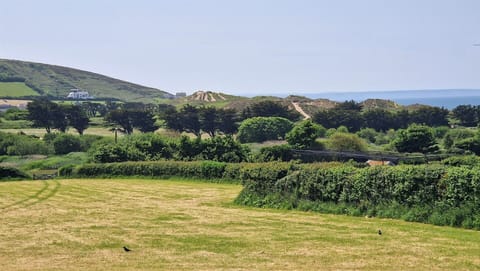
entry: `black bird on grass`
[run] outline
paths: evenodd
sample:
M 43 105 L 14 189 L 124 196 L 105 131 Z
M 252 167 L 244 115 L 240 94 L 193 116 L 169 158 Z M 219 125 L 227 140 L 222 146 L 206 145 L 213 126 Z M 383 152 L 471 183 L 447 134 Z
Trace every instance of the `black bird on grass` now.
M 129 247 L 123 246 L 124 251 L 126 252 L 130 252 L 132 250 L 128 248 Z
M 379 236 L 380 235 L 382 235 L 382 230 L 380 228 L 378 231 Z

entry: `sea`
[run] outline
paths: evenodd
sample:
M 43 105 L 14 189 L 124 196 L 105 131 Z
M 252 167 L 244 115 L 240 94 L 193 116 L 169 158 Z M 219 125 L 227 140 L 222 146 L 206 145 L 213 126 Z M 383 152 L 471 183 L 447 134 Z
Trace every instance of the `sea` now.
M 406 105 L 419 104 L 443 107 L 447 109 L 452 109 L 459 105 L 480 105 L 480 89 L 441 89 L 439 90 L 406 90 L 384 91 L 371 91 L 349 92 L 336 92 L 314 93 L 309 93 L 297 94 L 299 95 L 314 99 L 323 98 L 335 101 L 344 102 L 342 101 L 353 100 L 359 102 L 369 99 L 384 99 L 393 101 L 401 105 Z

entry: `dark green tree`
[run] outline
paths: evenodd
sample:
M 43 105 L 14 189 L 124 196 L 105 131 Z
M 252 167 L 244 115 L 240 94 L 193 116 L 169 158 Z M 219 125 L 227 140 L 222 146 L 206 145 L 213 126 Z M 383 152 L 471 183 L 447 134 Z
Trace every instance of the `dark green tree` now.
M 478 117 L 479 111 L 477 106 L 467 105 L 459 105 L 452 110 L 452 113 L 453 117 L 459 121 L 460 125 L 471 127 L 477 126 L 479 121 Z
M 268 100 L 257 102 L 252 104 L 243 110 L 242 115 L 243 119 L 255 117 L 280 117 L 288 119 L 292 121 L 296 121 L 300 118 L 300 114 L 294 110 L 289 109 L 288 106 L 284 105 L 280 102 Z
M 186 132 L 191 133 L 199 137 L 201 136 L 201 126 L 200 122 L 199 109 L 189 104 L 186 104 L 180 109 L 179 114 L 180 118 L 179 120 L 182 126 L 182 130 Z
M 410 113 L 410 122 L 412 123 L 423 124 L 429 126 L 443 126 L 448 125 L 448 116 L 449 112 L 447 109 L 443 108 L 428 106 L 423 106 Z
M 214 137 L 219 127 L 219 118 L 217 110 L 215 107 L 200 107 L 199 110 L 199 118 L 200 122 L 201 130 L 206 133 L 211 137 Z
M 131 134 L 134 128 L 138 128 L 142 132 L 154 132 L 157 128 L 155 122 L 154 116 L 150 112 L 140 109 L 132 109 L 128 110 L 124 109 L 117 109 L 109 112 L 106 117 L 107 121 L 115 125 L 119 125 L 123 130 L 127 134 Z
M 133 133 L 133 124 L 129 112 L 123 109 L 115 109 L 110 111 L 109 111 L 105 117 L 105 120 L 112 124 L 113 125 L 117 125 L 121 127 L 123 132 L 127 134 L 129 134 Z
M 237 132 L 238 128 L 237 121 L 238 123 L 238 117 L 237 112 L 233 109 L 218 109 L 217 112 L 219 120 L 218 127 L 218 128 L 222 133 L 227 134 L 233 134 Z
M 340 126 L 344 126 L 348 128 L 348 130 L 353 132 L 357 131 L 364 126 L 364 121 L 363 117 L 359 111 L 351 110 L 340 110 L 333 109 L 329 110 L 322 110 L 314 114 L 313 121 L 327 128 L 336 128 Z
M 150 111 L 138 110 L 130 110 L 129 113 L 129 117 L 130 117 L 134 127 L 141 131 L 142 133 L 153 132 L 157 130 L 158 128 L 155 123 L 155 119 L 153 115 Z
M 362 106 L 361 104 L 354 101 L 355 100 L 349 100 L 351 101 L 346 101 L 342 103 L 337 104 L 334 108 L 334 110 L 343 110 L 352 111 L 356 111 L 360 112 L 362 110 Z
M 387 131 L 388 129 L 395 128 L 396 126 L 395 119 L 395 115 L 391 111 L 383 110 L 385 109 L 375 108 L 377 109 L 372 109 L 364 112 L 362 115 L 365 123 L 365 127 L 374 129 L 378 131 Z
M 33 123 L 34 127 L 41 127 L 46 129 L 47 133 L 50 133 L 52 129 L 57 129 L 62 132 L 65 132 L 68 124 L 65 111 L 62 107 L 46 98 L 42 97 L 34 100 L 27 104 L 28 117 Z
M 83 135 L 84 130 L 88 129 L 89 123 L 89 119 L 86 113 L 82 108 L 82 107 L 78 105 L 74 105 L 72 106 L 68 106 L 64 107 L 66 113 L 66 117 L 68 121 L 68 125 L 74 128 L 81 135 Z

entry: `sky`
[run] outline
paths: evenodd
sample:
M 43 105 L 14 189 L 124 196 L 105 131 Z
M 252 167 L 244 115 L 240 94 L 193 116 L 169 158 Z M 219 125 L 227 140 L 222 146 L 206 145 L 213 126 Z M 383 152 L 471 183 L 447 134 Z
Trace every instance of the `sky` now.
M 73 67 L 164 90 L 173 93 L 183 91 L 191 93 L 197 90 L 219 91 L 239 95 L 273 95 L 351 91 L 371 91 L 384 90 L 480 88 L 480 46 L 472 46 L 480 42 L 480 0 L 237 0 L 150 0 L 125 1 L 121 0 L 15 0 L 0 0 L 0 58 L 30 61 Z

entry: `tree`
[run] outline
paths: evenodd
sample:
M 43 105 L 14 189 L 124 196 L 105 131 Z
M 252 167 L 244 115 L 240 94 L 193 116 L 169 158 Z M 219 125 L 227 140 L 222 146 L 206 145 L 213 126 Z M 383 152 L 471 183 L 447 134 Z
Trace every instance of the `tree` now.
M 394 115 L 394 126 L 391 128 L 398 129 L 403 128 L 407 128 L 410 123 L 411 125 L 411 116 L 408 110 L 404 109 L 403 109 L 399 111 Z
M 142 133 L 153 132 L 157 130 L 158 128 L 155 123 L 155 119 L 152 113 L 148 111 L 138 110 L 129 110 L 131 111 L 126 111 L 128 112 L 134 127 L 141 131 Z
M 448 119 L 447 119 L 449 112 L 447 109 L 443 108 L 428 106 L 423 106 L 410 113 L 410 122 L 413 123 L 423 124 L 429 126 L 443 126 L 448 125 Z
M 105 117 L 105 120 L 113 124 L 118 125 L 121 127 L 126 134 L 131 134 L 133 131 L 133 124 L 131 119 L 129 115 L 129 112 L 123 109 L 115 109 L 110 111 L 109 112 Z
M 79 134 L 83 135 L 84 130 L 88 129 L 89 123 L 89 119 L 87 115 L 83 109 L 80 106 L 76 105 L 72 105 L 74 106 L 69 106 L 65 107 L 66 115 L 67 120 L 69 125 L 76 129 Z
M 201 107 L 199 110 L 199 116 L 201 129 L 202 131 L 207 133 L 210 137 L 214 137 L 219 126 L 219 120 L 217 112 L 217 109 L 214 107 Z
M 181 132 L 183 131 L 183 126 L 181 122 L 181 118 L 180 114 L 176 109 L 175 107 L 168 107 L 161 113 L 160 113 L 159 117 L 164 120 L 164 123 L 167 128 L 170 129 Z
M 254 103 L 243 110 L 242 115 L 243 119 L 251 118 L 256 117 L 280 117 L 288 119 L 292 121 L 298 120 L 300 118 L 300 114 L 294 110 L 290 110 L 287 106 L 283 105 L 282 103 L 269 100 L 264 100 L 266 101 L 262 101 Z
M 312 146 L 316 139 L 319 135 L 322 127 L 314 123 L 310 120 L 305 120 L 296 125 L 291 131 L 287 133 L 286 138 L 287 142 L 292 146 L 299 149 L 306 149 Z
M 238 119 L 237 112 L 233 109 L 218 109 L 217 112 L 219 120 L 218 127 L 219 130 L 225 134 L 233 134 L 237 132 L 238 128 L 237 123 Z
M 186 132 L 192 133 L 198 137 L 200 137 L 201 133 L 201 127 L 199 113 L 199 109 L 189 104 L 185 104 L 181 109 L 179 113 L 180 118 L 179 119 L 180 123 L 182 126 L 182 130 Z
M 130 134 L 132 133 L 134 128 L 138 128 L 142 132 L 152 132 L 156 130 L 155 120 L 153 116 L 150 112 L 139 109 L 132 109 L 128 110 L 124 109 L 117 109 L 109 112 L 106 117 L 106 120 L 114 124 L 121 126 L 125 133 Z
M 355 100 L 351 100 L 349 101 L 345 101 L 342 103 L 337 104 L 334 108 L 334 110 L 343 110 L 352 111 L 356 111 L 360 112 L 362 110 L 362 106 L 361 104 L 354 101 Z
M 87 102 L 83 102 L 81 105 L 82 108 L 88 117 L 96 117 L 98 113 L 101 117 L 104 117 L 105 116 L 107 112 L 107 108 L 104 104 L 98 103 Z
M 244 120 L 241 124 L 238 131 L 237 138 L 240 142 L 244 143 L 253 142 L 262 142 L 268 140 L 274 140 L 283 139 L 286 133 L 290 131 L 293 127 L 293 123 L 287 119 L 278 117 L 256 117 Z
M 374 129 L 378 131 L 386 131 L 391 128 L 393 128 L 396 126 L 395 121 L 395 115 L 391 112 L 383 109 L 377 108 L 376 109 L 372 109 L 367 111 L 362 114 L 365 122 L 365 127 Z
M 47 133 L 50 133 L 52 129 L 57 129 L 62 132 L 65 132 L 68 124 L 65 112 L 62 107 L 46 98 L 42 97 L 34 100 L 27 104 L 28 117 L 33 123 L 33 127 L 40 127 L 45 128 Z
M 72 135 L 68 134 L 61 134 L 57 136 L 54 138 L 53 143 L 55 154 L 61 155 L 70 153 L 71 152 L 76 152 L 81 151 L 81 141 L 79 137 L 77 136 Z
M 329 110 L 322 110 L 313 115 L 313 121 L 327 128 L 336 128 L 340 126 L 347 126 L 348 130 L 353 132 L 358 130 L 364 126 L 364 122 L 363 117 L 359 111 L 353 110 L 346 110 L 333 109 Z
M 393 142 L 394 145 L 399 152 L 413 152 L 428 153 L 436 151 L 439 148 L 436 145 L 435 138 L 433 132 L 431 128 L 427 126 L 415 124 L 411 124 L 407 129 L 403 129 L 398 132 L 397 137 Z
M 479 121 L 478 116 L 479 112 L 479 108 L 471 105 L 459 105 L 452 110 L 452 114 L 455 119 L 459 120 L 459 123 L 464 126 L 471 127 L 477 126 Z

